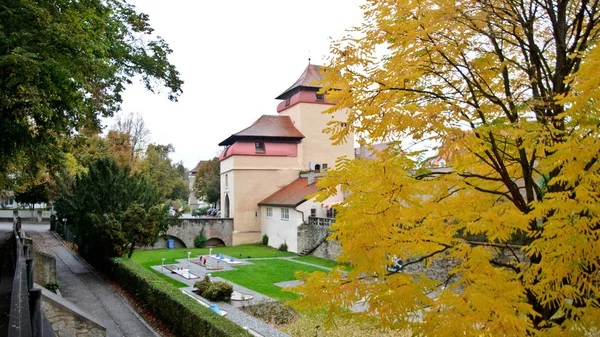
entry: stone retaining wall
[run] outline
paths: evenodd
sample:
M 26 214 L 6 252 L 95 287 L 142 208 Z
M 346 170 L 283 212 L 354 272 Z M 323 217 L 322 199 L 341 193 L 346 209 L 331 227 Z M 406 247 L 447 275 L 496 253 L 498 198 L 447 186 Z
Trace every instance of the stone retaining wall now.
M 106 336 L 106 328 L 86 313 L 82 311 L 74 305 L 63 298 L 45 289 L 42 289 L 42 309 L 52 328 L 57 337 L 83 337 L 87 336 L 94 337 L 102 337 Z
M 35 249 L 31 251 L 31 256 L 34 261 L 34 282 L 45 286 L 47 284 L 51 282 L 56 284 L 56 261 L 55 257 L 45 253 L 37 251 Z

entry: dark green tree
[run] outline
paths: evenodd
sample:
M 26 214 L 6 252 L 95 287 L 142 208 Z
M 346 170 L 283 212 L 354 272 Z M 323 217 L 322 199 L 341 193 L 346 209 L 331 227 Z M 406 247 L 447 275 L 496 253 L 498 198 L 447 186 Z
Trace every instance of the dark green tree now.
M 220 164 L 219 159 L 216 157 L 202 164 L 199 168 L 195 178 L 193 187 L 196 197 L 205 201 L 210 204 L 216 204 L 220 199 Z
M 20 192 L 15 192 L 15 200 L 20 203 L 28 204 L 32 211 L 36 203 L 48 202 L 49 197 L 48 196 L 47 184 L 41 183 L 42 184 L 37 184 L 29 186 L 28 188 Z
M 61 138 L 68 137 L 83 127 L 96 127 L 100 116 L 110 116 L 120 109 L 121 94 L 133 76 L 139 76 L 148 90 L 155 92 L 161 85 L 169 89 L 168 98 L 175 101 L 181 92 L 182 82 L 176 69 L 168 60 L 168 55 L 172 52 L 164 40 L 153 37 L 148 15 L 136 12 L 135 7 L 122 0 L 87 0 L 81 1 L 59 0 L 4 0 L 0 6 L 0 124 L 2 128 L 0 135 L 0 189 L 8 173 L 17 172 L 22 174 L 40 169 L 38 163 L 43 162 L 47 167 L 51 161 L 57 164 L 62 159 Z
M 125 214 L 130 220 L 134 216 L 137 206 L 132 209 L 133 205 L 140 205 L 145 212 L 158 203 L 160 198 L 156 190 L 150 181 L 139 173 L 132 174 L 130 168 L 126 166 L 122 168 L 111 158 L 100 158 L 90 165 L 87 173 L 81 174 L 76 178 L 68 193 L 64 193 L 57 201 L 55 207 L 60 218 L 66 218 L 69 226 L 76 236 L 81 254 L 94 263 L 101 264 L 106 258 L 123 254 L 130 247 L 136 243 L 146 245 L 148 241 L 140 239 L 141 231 L 131 224 L 133 220 L 125 221 Z M 154 229 L 151 236 L 153 241 L 156 234 Z

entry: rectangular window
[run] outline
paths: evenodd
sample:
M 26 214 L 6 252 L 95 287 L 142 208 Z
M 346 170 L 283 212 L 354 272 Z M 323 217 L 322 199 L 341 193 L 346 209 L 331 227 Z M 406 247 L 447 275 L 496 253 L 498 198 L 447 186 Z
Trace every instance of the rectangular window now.
M 255 147 L 256 153 L 264 153 L 265 151 L 265 147 L 264 142 L 260 141 L 256 142 L 255 143 Z
M 324 163 L 322 165 L 322 169 L 324 170 L 328 168 L 328 164 Z
M 324 100 L 324 94 L 322 94 L 316 93 L 316 99 L 319 100 Z
M 289 106 L 290 104 L 290 98 L 287 98 L 285 101 L 285 107 Z
M 283 220 L 287 220 L 285 221 L 289 220 L 289 209 L 285 208 L 281 208 L 281 219 Z
M 272 218 L 273 216 L 273 208 L 269 207 L 267 207 L 266 210 L 266 217 L 268 218 Z
M 316 217 L 316 208 L 311 208 L 310 211 L 310 216 L 312 217 Z
M 329 218 L 335 218 L 337 213 L 334 208 L 331 208 L 331 207 L 327 209 L 326 213 L 326 217 Z

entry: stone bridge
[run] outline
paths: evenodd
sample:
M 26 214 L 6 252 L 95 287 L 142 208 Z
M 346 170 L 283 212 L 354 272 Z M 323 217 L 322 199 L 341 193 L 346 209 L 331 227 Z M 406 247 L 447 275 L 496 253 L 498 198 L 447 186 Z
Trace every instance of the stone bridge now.
M 206 245 L 221 245 L 232 246 L 233 218 L 183 218 L 181 225 L 172 227 L 167 231 L 167 235 L 176 239 L 177 239 L 175 245 L 181 247 L 194 248 L 194 240 L 199 233 L 203 232 L 207 240 Z M 154 248 L 166 248 L 166 240 L 162 239 L 154 245 Z

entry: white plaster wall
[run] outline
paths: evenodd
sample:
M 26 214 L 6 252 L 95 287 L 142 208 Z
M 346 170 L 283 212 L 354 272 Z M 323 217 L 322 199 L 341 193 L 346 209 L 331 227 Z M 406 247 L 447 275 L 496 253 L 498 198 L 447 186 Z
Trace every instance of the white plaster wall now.
M 323 205 L 334 202 L 343 200 L 343 196 L 338 187 L 338 193 L 322 202 L 318 202 L 313 198 L 307 200 L 299 205 L 295 209 L 288 207 L 289 211 L 290 219 L 287 221 L 281 219 L 281 207 L 276 206 L 260 206 L 261 236 L 266 233 L 269 238 L 269 246 L 277 248 L 283 243 L 286 242 L 288 246 L 288 251 L 298 253 L 297 230 L 298 226 L 308 221 L 310 214 L 310 209 L 315 208 L 317 213 L 317 217 L 326 217 L 326 209 Z M 268 219 L 266 215 L 267 207 L 273 208 L 273 217 Z
M 308 223 L 308 218 L 310 215 L 310 209 L 315 207 L 316 211 L 316 217 L 326 217 L 327 210 L 325 207 L 325 205 L 335 202 L 344 201 L 343 194 L 338 186 L 338 193 L 328 198 L 322 202 L 317 202 L 315 198 L 312 198 L 297 206 L 297 209 L 302 212 L 304 212 L 305 216 L 304 221 Z
M 267 234 L 269 238 L 269 242 L 268 245 L 275 248 L 279 248 L 282 243 L 286 242 L 288 246 L 288 251 L 291 252 L 297 253 L 297 228 L 302 222 L 302 217 L 301 213 L 290 207 L 286 207 L 289 211 L 290 219 L 287 221 L 281 219 L 281 211 L 282 207 L 272 206 L 261 206 L 261 212 L 262 234 Z M 273 218 L 267 218 L 266 216 L 266 207 L 273 207 Z

